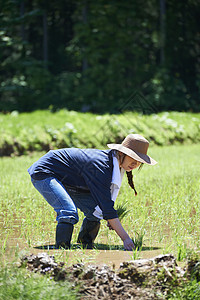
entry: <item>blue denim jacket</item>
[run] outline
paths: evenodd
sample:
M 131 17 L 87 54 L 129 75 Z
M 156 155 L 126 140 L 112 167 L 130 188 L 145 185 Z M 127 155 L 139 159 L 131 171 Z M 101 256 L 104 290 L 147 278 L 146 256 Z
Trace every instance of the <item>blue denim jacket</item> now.
M 65 185 L 76 187 L 89 189 L 94 198 L 101 209 L 102 210 L 104 219 L 109 219 L 118 218 L 117 213 L 114 207 L 114 203 L 111 199 L 111 193 L 110 189 L 112 178 L 113 163 L 112 150 L 85 149 L 71 148 L 63 148 L 65 149 L 52 150 L 43 156 L 28 169 L 30 176 L 34 179 L 39 180 L 51 176 L 55 177 Z

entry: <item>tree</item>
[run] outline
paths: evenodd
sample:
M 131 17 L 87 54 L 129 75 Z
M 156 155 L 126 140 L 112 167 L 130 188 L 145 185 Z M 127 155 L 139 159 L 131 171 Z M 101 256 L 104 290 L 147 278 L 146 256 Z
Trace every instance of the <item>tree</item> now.
M 132 94 L 141 93 L 147 101 L 159 110 L 199 110 L 200 68 L 199 58 L 200 30 L 200 4 L 194 0 L 177 1 L 173 0 L 145 0 L 126 1 L 116 0 L 109 1 L 103 0 L 78 0 L 74 1 L 68 0 L 0 0 L 1 9 L 0 16 L 0 62 L 1 66 L 0 73 L 0 110 L 9 111 L 15 109 L 22 111 L 28 111 L 51 106 L 55 109 L 63 107 L 85 111 L 104 112 L 116 112 Z

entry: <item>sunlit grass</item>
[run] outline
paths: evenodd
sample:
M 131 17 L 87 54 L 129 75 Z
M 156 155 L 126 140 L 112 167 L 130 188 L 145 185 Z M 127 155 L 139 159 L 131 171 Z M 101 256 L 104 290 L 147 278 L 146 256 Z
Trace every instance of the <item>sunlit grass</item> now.
M 77 295 L 77 288 L 73 290 L 70 283 L 66 282 L 56 282 L 47 276 L 43 276 L 33 273 L 31 274 L 25 270 L 12 266 L 7 266 L 0 269 L 0 299 L 13 300 L 19 300 L 23 299 L 34 300 L 48 299 L 46 300 L 63 299 L 70 300 L 81 299 Z

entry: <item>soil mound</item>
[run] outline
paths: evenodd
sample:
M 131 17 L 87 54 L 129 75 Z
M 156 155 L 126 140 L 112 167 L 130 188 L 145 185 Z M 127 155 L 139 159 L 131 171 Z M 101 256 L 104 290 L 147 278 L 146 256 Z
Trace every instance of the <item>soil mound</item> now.
M 186 269 L 179 268 L 175 258 L 172 254 L 160 255 L 151 259 L 135 260 L 136 261 L 123 262 L 118 270 L 114 270 L 107 265 L 99 266 L 93 265 L 75 264 L 71 266 L 67 266 L 63 263 L 56 263 L 54 257 L 44 253 L 36 255 L 24 256 L 21 261 L 21 266 L 25 265 L 27 269 L 33 272 L 38 272 L 42 274 L 49 274 L 50 277 L 55 280 L 66 280 L 72 282 L 72 288 L 79 285 L 80 299 L 107 299 L 111 300 L 144 299 L 162 299 L 169 291 L 171 287 L 179 284 L 179 282 L 185 280 Z

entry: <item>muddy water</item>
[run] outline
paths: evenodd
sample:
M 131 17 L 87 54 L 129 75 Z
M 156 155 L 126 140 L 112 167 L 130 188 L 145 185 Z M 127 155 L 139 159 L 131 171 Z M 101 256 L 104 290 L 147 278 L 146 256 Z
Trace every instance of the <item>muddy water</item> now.
M 13 235 L 13 233 L 6 239 L 6 247 L 4 242 L 1 238 L 0 245 L 2 252 L 4 261 L 11 261 L 17 256 L 27 255 L 32 254 L 37 254 L 42 252 L 46 252 L 50 255 L 53 255 L 61 261 L 63 261 L 70 265 L 76 263 L 86 263 L 99 264 L 101 265 L 106 264 L 117 270 L 122 262 L 136 259 L 145 258 L 151 258 L 156 256 L 162 253 L 162 248 L 155 248 L 150 250 L 150 248 L 146 247 L 143 248 L 142 251 L 135 253 L 131 251 L 115 250 L 100 250 L 97 248 L 103 248 L 96 245 L 96 249 L 92 250 L 86 249 L 78 249 L 77 243 L 73 245 L 74 250 L 57 250 L 53 249 L 53 242 L 51 245 L 47 244 L 46 246 L 28 245 L 27 244 L 24 239 L 20 237 L 18 230 L 17 229 Z
M 63 261 L 70 265 L 76 263 L 88 263 L 101 265 L 105 264 L 108 265 L 114 269 L 118 269 L 121 263 L 125 261 L 130 261 L 135 259 L 152 258 L 162 253 L 161 249 L 142 251 L 135 257 L 131 251 L 115 250 L 79 250 L 81 249 L 73 250 L 54 250 L 40 249 L 29 247 L 22 247 L 24 243 L 18 243 L 17 247 L 14 246 L 14 241 L 11 243 L 9 243 L 9 248 L 6 252 L 4 256 L 6 260 L 13 260 L 14 256 L 15 250 L 19 253 L 28 255 L 33 253 L 35 255 L 42 252 L 46 252 L 50 255 L 54 255 L 56 258 L 59 257 L 59 261 Z
M 134 260 L 134 257 L 132 252 L 131 251 L 105 250 L 101 250 L 99 254 L 98 254 L 96 258 L 96 262 L 99 264 L 106 264 L 112 266 L 117 269 L 119 268 L 121 262 L 127 261 Z M 162 253 L 160 249 L 157 249 L 155 250 L 141 251 L 137 257 L 137 259 L 142 258 L 151 258 L 158 255 Z
M 67 262 L 69 264 L 80 262 L 86 263 L 101 264 L 106 264 L 114 268 L 119 268 L 121 262 L 128 261 L 141 258 L 149 258 L 153 257 L 162 253 L 162 249 L 158 247 L 152 248 L 148 248 L 146 244 L 141 251 L 136 253 L 131 251 L 115 250 L 116 249 L 123 249 L 119 246 L 112 245 L 111 250 L 103 250 L 108 249 L 108 245 L 106 242 L 106 236 L 105 239 L 105 244 L 95 244 L 96 248 L 95 250 L 85 250 L 81 249 L 77 244 L 72 245 L 73 250 L 57 250 L 53 249 L 54 240 L 51 241 L 51 246 L 49 242 L 46 242 L 44 246 L 40 246 L 36 241 L 36 237 L 32 236 L 29 243 L 23 232 L 23 224 L 20 220 L 14 219 L 13 225 L 10 225 L 1 219 L 0 220 L 0 226 L 1 230 L 0 235 L 0 250 L 3 257 L 4 261 L 10 261 L 14 258 L 25 254 L 27 255 L 32 253 L 37 254 L 42 252 L 46 252 L 50 255 L 53 255 L 60 260 Z M 100 240 L 104 240 L 103 238 Z

